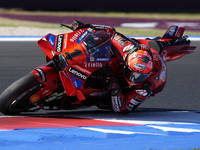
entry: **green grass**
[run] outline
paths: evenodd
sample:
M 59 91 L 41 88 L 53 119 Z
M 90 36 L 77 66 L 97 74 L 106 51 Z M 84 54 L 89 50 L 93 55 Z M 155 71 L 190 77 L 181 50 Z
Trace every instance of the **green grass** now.
M 55 12 L 31 11 L 27 11 L 15 9 L 0 9 L 0 13 L 20 14 L 37 15 L 48 15 L 69 16 L 86 16 L 107 17 L 123 17 L 140 18 L 144 18 L 165 19 L 177 19 L 181 20 L 182 19 L 186 19 L 190 20 L 192 19 L 199 20 L 200 18 L 200 13 L 191 13 L 193 14 L 187 13 L 159 13 L 138 13 L 112 12 Z M 11 26 L 9 27 L 25 26 L 32 27 L 61 29 L 58 24 L 46 23 L 37 22 L 29 21 L 22 21 L 13 19 L 9 19 L 1 18 L 0 16 L 0 27 L 2 26 L 6 27 Z M 116 27 L 116 30 L 126 35 L 145 36 L 160 36 L 164 34 L 167 29 L 166 30 L 152 29 L 144 29 L 124 28 Z M 185 34 L 188 35 L 200 35 L 200 32 L 196 32 L 186 31 Z
M 24 21 L 15 19 L 11 19 L 1 18 L 0 16 L 0 27 L 11 27 L 26 26 L 31 27 L 46 28 L 59 28 L 59 25 L 57 24 L 45 23 L 30 21 Z

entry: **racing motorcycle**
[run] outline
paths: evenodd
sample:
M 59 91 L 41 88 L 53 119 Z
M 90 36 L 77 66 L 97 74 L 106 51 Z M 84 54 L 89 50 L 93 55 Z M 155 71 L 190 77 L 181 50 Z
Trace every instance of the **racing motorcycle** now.
M 107 32 L 99 32 L 94 28 L 89 27 L 80 29 L 67 33 L 56 35 L 52 34 L 48 34 L 36 42 L 46 55 L 46 64 L 38 67 L 28 74 L 15 82 L 6 89 L 0 96 L 0 112 L 4 114 L 10 114 L 14 115 L 23 112 L 32 112 L 40 109 L 49 110 L 58 110 L 63 109 L 67 110 L 80 108 L 95 105 L 100 108 L 108 108 L 107 105 L 103 105 L 110 103 L 105 98 L 109 96 L 109 92 L 107 84 L 112 75 L 109 65 L 115 62 L 119 64 L 124 62 L 118 58 L 117 55 L 112 49 L 111 40 L 117 32 L 114 29 L 111 34 Z M 171 46 L 165 46 L 160 53 L 164 61 L 174 60 L 182 57 L 186 54 L 192 53 L 196 46 L 190 46 L 187 36 L 183 36 L 184 28 L 176 26 L 171 26 L 162 37 L 156 37 L 152 39 L 149 38 L 145 39 L 134 39 L 124 36 L 135 44 L 136 43 L 148 45 L 153 50 L 159 51 L 164 43 L 168 43 L 172 41 L 179 43 Z M 62 25 L 70 28 L 72 27 L 62 24 Z M 105 28 L 102 25 L 101 28 Z

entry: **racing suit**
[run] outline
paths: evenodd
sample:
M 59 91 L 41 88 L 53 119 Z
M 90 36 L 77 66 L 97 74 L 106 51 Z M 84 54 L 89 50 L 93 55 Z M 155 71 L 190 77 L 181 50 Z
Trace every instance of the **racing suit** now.
M 111 97 L 113 110 L 116 112 L 127 112 L 131 111 L 136 108 L 147 99 L 151 96 L 153 96 L 159 92 L 161 92 L 166 83 L 167 71 L 165 63 L 157 50 L 151 49 L 154 57 L 154 62 L 153 69 L 150 74 L 148 78 L 144 81 L 138 84 L 133 86 L 129 86 L 123 78 L 122 76 L 117 76 L 112 78 L 111 85 L 110 89 L 111 91 Z M 119 51 L 123 59 L 124 61 L 126 56 L 129 50 L 130 50 L 135 46 L 134 43 L 122 35 L 118 34 L 116 34 L 112 40 L 112 44 L 113 48 L 112 49 Z
M 125 64 L 125 58 L 128 51 L 138 44 L 137 40 L 134 41 L 119 33 L 115 32 L 114 28 L 105 26 L 97 25 L 86 24 L 78 21 L 74 21 L 72 24 L 72 30 L 76 30 L 87 27 L 91 27 L 95 29 L 96 30 L 103 30 L 111 34 L 115 33 L 115 35 L 111 38 L 112 48 L 112 49 L 115 53 L 116 57 L 118 57 L 117 61 L 110 64 L 110 68 L 112 68 L 113 72 L 117 72 L 111 77 L 109 84 L 109 88 L 111 96 L 111 100 L 112 108 L 115 112 L 119 112 L 124 113 L 129 112 L 135 109 L 147 99 L 151 96 L 153 96 L 159 92 L 161 92 L 166 83 L 166 78 L 167 76 L 166 71 L 166 67 L 165 63 L 160 55 L 160 52 L 157 51 L 152 48 L 152 52 L 154 57 L 154 65 L 150 75 L 149 76 L 146 80 L 138 84 L 133 86 L 129 86 L 125 79 L 123 72 L 123 67 Z

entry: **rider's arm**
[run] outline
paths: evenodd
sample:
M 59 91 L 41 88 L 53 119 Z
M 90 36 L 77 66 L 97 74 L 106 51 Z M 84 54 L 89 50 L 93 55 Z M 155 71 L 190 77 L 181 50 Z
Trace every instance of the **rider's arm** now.
M 116 112 L 122 112 L 126 111 L 125 97 L 124 96 L 122 93 L 120 85 L 117 79 L 118 78 L 113 77 L 110 82 L 109 89 L 111 93 L 111 95 L 112 109 Z
M 131 111 L 136 108 L 141 104 L 147 99 L 151 96 L 152 92 L 150 89 L 151 85 L 151 83 L 149 82 L 145 82 L 144 84 L 136 86 L 126 94 L 125 95 L 125 102 L 127 111 Z
M 125 94 L 123 94 L 119 84 L 116 78 L 112 78 L 110 84 L 111 97 L 112 105 L 113 110 L 116 112 L 124 113 L 132 111 L 134 109 L 142 103 L 148 98 L 149 98 L 152 93 L 151 89 L 150 91 L 151 83 L 147 82 L 146 82 L 141 85 L 135 86 L 136 87 L 131 89 Z

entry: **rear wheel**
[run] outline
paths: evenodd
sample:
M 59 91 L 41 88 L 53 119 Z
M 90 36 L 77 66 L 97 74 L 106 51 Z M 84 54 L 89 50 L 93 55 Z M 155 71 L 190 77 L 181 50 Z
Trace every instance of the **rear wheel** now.
M 7 88 L 0 96 L 0 112 L 1 112 L 6 115 L 15 115 L 21 113 L 19 112 L 24 112 L 29 110 L 34 105 L 29 100 L 32 95 L 41 89 L 41 83 L 38 82 L 32 73 L 29 74 L 16 81 Z

